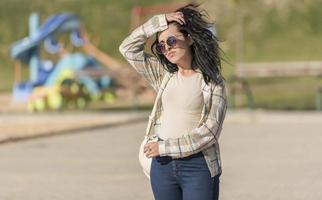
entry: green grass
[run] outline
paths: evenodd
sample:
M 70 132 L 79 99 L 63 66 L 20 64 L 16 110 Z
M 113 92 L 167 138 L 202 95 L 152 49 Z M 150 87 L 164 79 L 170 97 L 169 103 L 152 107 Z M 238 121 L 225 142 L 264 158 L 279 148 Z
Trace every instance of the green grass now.
M 311 110 L 315 109 L 315 98 L 317 88 L 322 85 L 322 79 L 318 79 L 313 77 L 301 77 L 297 78 L 274 78 L 252 79 L 248 80 L 254 99 L 254 103 L 255 107 L 259 108 L 272 109 L 280 109 L 293 110 L 300 109 Z M 237 106 L 247 106 L 246 102 L 246 97 L 243 93 L 239 92 L 236 98 L 237 102 L 236 101 Z
M 316 35 L 308 34 L 304 32 L 297 34 L 295 30 L 292 34 L 278 33 L 270 37 L 264 38 L 260 41 L 253 41 L 248 38 L 245 49 L 245 55 L 246 61 L 258 62 L 265 61 L 263 62 L 272 61 L 300 61 L 321 60 L 322 50 L 322 35 Z
M 224 17 L 220 17 L 225 24 L 217 23 L 222 30 L 224 38 L 229 37 L 224 43 L 228 60 L 233 63 L 240 61 L 245 62 L 263 62 L 294 61 L 303 61 L 322 60 L 322 25 L 320 16 L 322 16 L 322 2 L 318 0 L 304 1 L 294 0 L 287 8 L 271 7 L 265 6 L 259 1 L 241 1 L 241 7 L 244 7 L 243 33 L 244 37 L 242 52 L 242 60 L 237 60 L 236 52 L 237 38 L 238 33 L 233 32 L 239 29 L 231 28 L 227 28 L 226 24 L 234 24 L 235 17 L 235 13 L 223 13 Z M 276 78 L 254 79 L 249 80 L 251 84 L 251 88 L 254 94 L 255 106 L 270 109 L 314 109 L 315 103 L 315 94 L 317 87 L 322 86 L 322 79 L 313 77 L 301 77 L 297 78 Z M 234 73 L 234 66 L 224 63 L 223 68 L 223 73 L 228 80 Z M 246 106 L 245 96 L 238 96 L 239 106 Z

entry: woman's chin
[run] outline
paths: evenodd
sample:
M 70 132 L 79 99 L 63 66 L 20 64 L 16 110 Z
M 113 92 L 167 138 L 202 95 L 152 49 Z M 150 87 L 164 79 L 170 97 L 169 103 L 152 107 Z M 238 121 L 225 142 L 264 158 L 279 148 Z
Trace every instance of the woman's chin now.
M 169 59 L 167 60 L 173 64 L 177 64 L 178 63 L 178 59 L 174 57 L 170 58 L 167 58 Z

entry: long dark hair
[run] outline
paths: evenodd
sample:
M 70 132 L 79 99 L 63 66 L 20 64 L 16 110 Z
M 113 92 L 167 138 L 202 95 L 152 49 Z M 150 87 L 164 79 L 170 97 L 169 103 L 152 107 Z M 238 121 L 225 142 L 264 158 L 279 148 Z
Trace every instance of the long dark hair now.
M 193 4 L 189 4 L 185 6 L 180 8 L 175 12 L 182 12 L 184 16 L 185 24 L 181 25 L 178 23 L 173 21 L 168 24 L 174 24 L 182 34 L 186 37 L 190 35 L 194 43 L 191 45 L 192 59 L 192 70 L 200 69 L 203 75 L 204 79 L 207 84 L 213 81 L 218 84 L 222 82 L 223 78 L 221 74 L 221 59 L 220 55 L 221 49 L 219 48 L 218 39 L 211 30 L 213 23 L 208 21 L 208 13 L 204 10 L 200 10 L 198 5 Z M 171 73 L 178 71 L 178 67 L 176 64 L 169 62 L 164 55 L 157 52 L 155 47 L 158 42 L 158 33 L 156 39 L 152 44 L 151 49 L 153 53 L 160 61 L 165 67 L 165 69 Z

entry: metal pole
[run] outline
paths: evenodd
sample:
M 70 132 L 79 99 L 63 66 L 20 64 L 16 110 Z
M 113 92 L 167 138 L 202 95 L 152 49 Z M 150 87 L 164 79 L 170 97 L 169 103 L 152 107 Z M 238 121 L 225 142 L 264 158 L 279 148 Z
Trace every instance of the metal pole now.
M 38 77 L 38 69 L 40 65 L 39 50 L 37 46 L 31 53 L 30 62 L 29 60 L 30 72 L 30 79 L 31 83 L 35 83 L 37 81 Z M 36 34 L 39 27 L 39 17 L 38 13 L 32 13 L 29 18 L 29 37 L 33 37 Z
M 321 103 L 322 97 L 321 99 L 322 87 L 320 87 L 317 89 L 316 96 L 316 109 L 317 111 L 321 111 L 322 108 Z

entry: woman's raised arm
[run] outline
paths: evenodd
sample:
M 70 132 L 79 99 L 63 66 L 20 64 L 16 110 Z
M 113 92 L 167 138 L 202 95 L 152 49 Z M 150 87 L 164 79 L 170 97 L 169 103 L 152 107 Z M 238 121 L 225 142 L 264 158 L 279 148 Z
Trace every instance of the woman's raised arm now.
M 136 70 L 139 73 L 145 78 L 156 91 L 158 90 L 164 73 L 164 69 L 160 62 L 159 62 L 157 58 L 145 52 L 144 49 L 147 39 L 157 32 L 162 31 L 168 28 L 166 17 L 163 13 L 162 15 L 157 15 L 153 17 L 145 23 L 137 28 L 126 38 L 124 40 L 120 46 L 119 50 L 124 57 Z

